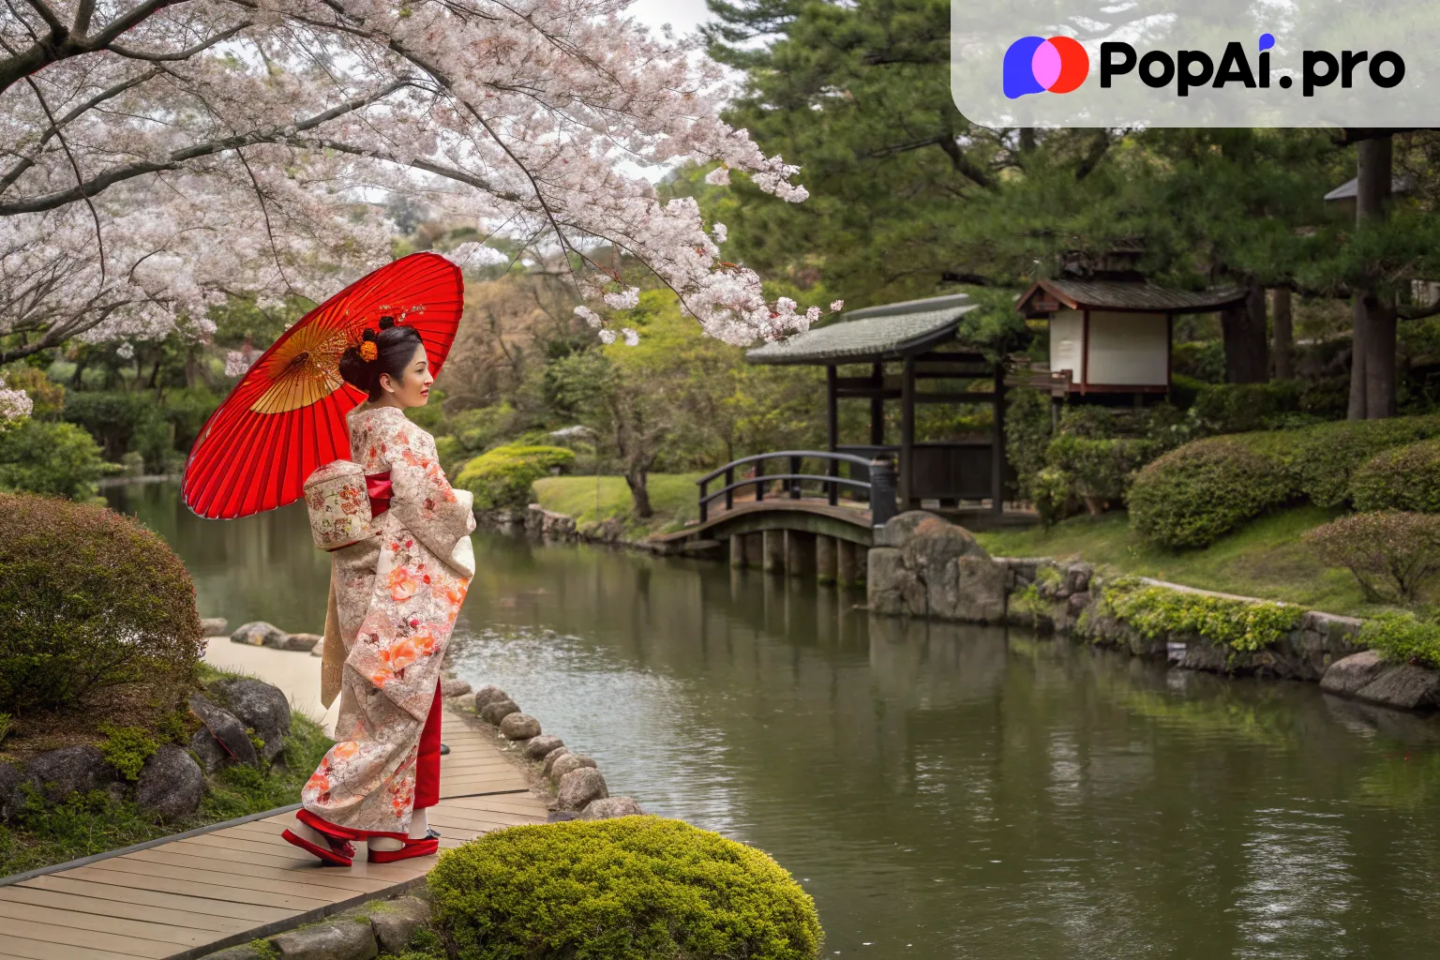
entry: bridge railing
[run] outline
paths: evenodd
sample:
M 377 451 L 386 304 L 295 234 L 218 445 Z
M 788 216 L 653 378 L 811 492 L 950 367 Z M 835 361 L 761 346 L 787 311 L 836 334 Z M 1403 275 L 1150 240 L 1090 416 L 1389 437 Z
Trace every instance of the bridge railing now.
M 767 485 L 781 483 L 780 498 L 802 499 L 804 484 L 819 484 L 830 506 L 839 505 L 841 487 L 863 493 L 868 500 L 873 523 L 881 525 L 897 513 L 894 463 L 888 458 L 871 459 L 841 452 L 801 450 L 766 453 L 738 459 L 700 478 L 697 482 L 699 489 L 699 521 L 704 524 L 709 519 L 711 502 L 723 499 L 726 510 L 733 509 L 737 490 L 754 487 L 754 501 L 765 501 Z M 839 475 L 842 463 L 862 468 L 864 480 Z M 766 461 L 784 460 L 789 472 L 767 472 Z M 820 460 L 825 473 L 809 473 L 804 470 L 806 460 Z M 711 492 L 709 485 L 722 477 L 724 486 Z M 737 470 L 750 467 L 737 481 Z

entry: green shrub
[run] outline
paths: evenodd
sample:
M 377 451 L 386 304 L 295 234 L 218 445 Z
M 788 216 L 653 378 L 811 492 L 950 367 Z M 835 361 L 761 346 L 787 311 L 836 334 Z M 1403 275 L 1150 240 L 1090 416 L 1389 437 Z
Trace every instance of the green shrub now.
M 574 460 L 574 453 L 559 447 L 508 445 L 496 448 L 469 461 L 458 474 L 456 484 L 474 494 L 474 505 L 478 509 L 519 508 L 530 503 L 532 482 L 549 474 L 552 468 L 563 466 Z
M 1293 380 L 1253 384 L 1205 384 L 1199 389 L 1191 409 L 1207 433 L 1216 434 L 1239 433 L 1267 429 L 1282 415 L 1298 413 L 1300 409 L 1301 385 Z
M 1124 437 L 1090 437 L 1063 433 L 1051 441 L 1046 453 L 1047 466 L 1063 471 L 1073 478 L 1075 493 L 1084 498 L 1093 513 L 1098 513 L 1101 505 L 1122 501 L 1137 471 L 1154 456 L 1155 445 L 1149 441 Z
M 1274 457 L 1292 473 L 1299 492 L 1315 505 L 1327 508 L 1341 506 L 1349 501 L 1351 481 L 1353 473 L 1380 452 L 1418 441 L 1440 436 L 1440 415 L 1379 420 L 1330 422 L 1292 431 L 1278 431 L 1254 436 L 1252 444 Z
M 1046 451 L 1054 432 L 1052 405 L 1049 397 L 1036 390 L 1016 390 L 1010 392 L 1005 418 L 1006 448 L 1007 461 L 1015 468 L 1017 476 L 1017 494 L 1022 499 L 1036 501 L 1035 479 L 1046 464 Z
M 677 821 L 640 816 L 508 828 L 444 853 L 429 879 L 437 923 L 466 960 L 652 960 L 663 957 L 690 960 L 808 960 L 818 957 L 822 933 L 812 900 L 783 868 L 763 852 Z
M 1299 625 L 1305 612 L 1299 607 L 1267 602 L 1256 602 L 1204 595 L 1154 586 L 1146 587 L 1123 583 L 1113 585 L 1105 591 L 1104 600 L 1110 611 L 1118 620 L 1134 628 L 1148 639 L 1159 639 L 1184 634 L 1195 635 L 1240 652 L 1255 652 L 1278 642 Z
M 51 380 L 43 370 L 28 366 L 19 366 L 0 372 L 0 377 L 9 389 L 24 390 L 32 403 L 31 418 L 52 421 L 59 418 L 64 408 L 65 387 Z
M 137 781 L 146 760 L 158 750 L 159 745 L 145 729 L 137 727 L 117 727 L 107 722 L 98 726 L 98 732 L 107 738 L 100 747 L 103 759 L 127 780 Z
M 70 391 L 65 398 L 64 420 L 82 426 L 102 446 L 105 460 L 116 463 L 122 455 L 132 449 L 131 443 L 138 431 L 163 420 L 153 397 L 147 393 L 136 393 L 113 391 Z
M 133 520 L 101 507 L 29 495 L 0 494 L 0 709 L 21 716 L 28 710 L 81 706 L 94 691 L 135 682 L 150 690 L 158 708 L 183 700 L 203 646 L 193 584 L 181 561 L 162 539 Z
M 1440 440 L 1429 440 L 1406 445 L 1383 452 L 1367 461 L 1353 473 L 1350 486 L 1351 500 L 1357 510 L 1366 511 L 1392 510 L 1425 513 L 1440 513 Z
M 1235 437 L 1220 437 L 1193 442 L 1168 453 L 1141 469 L 1130 489 L 1128 499 L 1132 526 L 1143 536 L 1156 543 L 1173 548 L 1205 547 L 1238 525 L 1289 499 L 1293 492 L 1287 476 L 1273 460 L 1256 453 Z
M 1386 511 L 1360 514 L 1340 519 L 1307 532 L 1303 538 L 1328 566 L 1344 566 L 1352 573 L 1369 600 L 1408 603 L 1417 599 L 1420 588 L 1440 571 L 1440 516 Z
M 1074 477 L 1059 468 L 1047 467 L 1042 469 L 1035 475 L 1030 484 L 1030 495 L 1043 526 L 1047 529 L 1068 515 L 1076 494 Z
M 97 480 L 108 471 L 100 455 L 100 449 L 90 435 L 74 424 L 39 420 L 31 418 L 12 425 L 0 434 L 0 490 L 60 496 L 83 501 L 95 496 Z
M 1411 663 L 1440 670 L 1440 625 L 1433 621 L 1421 619 L 1410 613 L 1387 613 L 1366 621 L 1362 626 L 1358 639 L 1360 645 L 1379 651 L 1386 660 L 1399 663 Z
M 1194 341 L 1175 343 L 1172 349 L 1172 366 L 1173 374 L 1202 382 L 1219 383 L 1225 379 L 1225 361 L 1222 341 L 1216 340 Z

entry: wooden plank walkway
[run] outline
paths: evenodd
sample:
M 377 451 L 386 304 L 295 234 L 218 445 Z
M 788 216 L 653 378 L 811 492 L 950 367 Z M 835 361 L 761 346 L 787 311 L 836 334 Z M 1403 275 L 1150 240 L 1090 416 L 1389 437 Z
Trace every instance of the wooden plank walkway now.
M 293 809 L 171 837 L 0 881 L 0 960 L 117 960 L 191 958 L 307 923 L 375 898 L 399 892 L 422 881 L 436 859 L 428 858 L 394 864 L 368 864 L 363 846 L 351 869 L 328 867 L 282 840 L 281 829 L 293 823 Z M 474 720 L 445 711 L 443 729 L 451 753 L 442 759 L 441 802 L 430 811 L 430 824 L 442 833 L 442 850 L 508 825 L 546 822 L 546 803 L 530 791 L 526 777 Z

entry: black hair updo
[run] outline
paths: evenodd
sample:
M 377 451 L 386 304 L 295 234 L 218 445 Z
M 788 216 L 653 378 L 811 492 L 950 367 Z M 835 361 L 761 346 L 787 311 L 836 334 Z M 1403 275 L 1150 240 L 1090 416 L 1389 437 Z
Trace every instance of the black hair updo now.
M 369 401 L 374 402 L 382 395 L 380 376 L 387 373 L 394 381 L 400 382 L 417 349 L 424 345 L 420 335 L 413 327 L 397 325 L 393 317 L 385 316 L 380 318 L 378 331 L 368 327 L 363 331 L 361 343 L 347 347 L 339 360 L 339 373 L 344 380 L 367 394 Z M 360 352 L 365 343 L 375 343 L 376 359 L 367 361 Z

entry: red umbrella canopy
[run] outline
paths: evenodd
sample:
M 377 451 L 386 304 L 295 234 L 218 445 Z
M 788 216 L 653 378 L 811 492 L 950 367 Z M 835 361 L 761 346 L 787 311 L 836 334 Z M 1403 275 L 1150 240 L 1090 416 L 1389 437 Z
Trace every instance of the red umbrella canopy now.
M 341 379 L 337 364 L 346 347 L 360 342 L 363 330 L 388 315 L 420 332 L 432 371 L 438 375 L 452 345 L 463 306 L 463 284 L 459 268 L 436 253 L 416 253 L 393 262 L 360 279 L 307 314 L 276 341 L 254 364 L 205 424 L 187 460 L 182 486 L 182 500 L 197 515 L 207 518 L 237 518 L 280 507 L 302 498 L 304 482 L 317 467 L 350 456 L 346 415 L 367 397 Z

